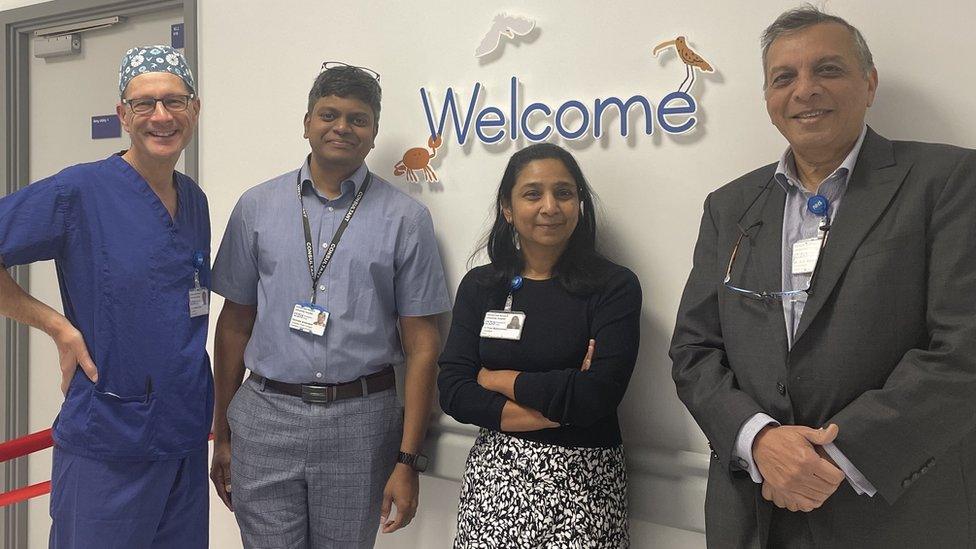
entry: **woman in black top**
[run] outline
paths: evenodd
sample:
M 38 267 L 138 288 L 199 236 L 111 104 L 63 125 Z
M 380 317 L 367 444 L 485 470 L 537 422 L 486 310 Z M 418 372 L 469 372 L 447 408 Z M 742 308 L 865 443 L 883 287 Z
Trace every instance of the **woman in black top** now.
M 442 409 L 459 421 L 483 427 L 468 458 L 463 476 L 455 547 L 546 547 L 579 546 L 609 548 L 628 546 L 625 469 L 616 410 L 624 394 L 637 357 L 642 296 L 638 280 L 632 272 L 605 259 L 596 251 L 596 223 L 591 192 L 573 156 L 554 144 L 537 144 L 515 153 L 509 162 L 498 191 L 495 221 L 485 245 L 492 263 L 469 271 L 458 288 L 450 334 L 440 361 L 439 388 Z

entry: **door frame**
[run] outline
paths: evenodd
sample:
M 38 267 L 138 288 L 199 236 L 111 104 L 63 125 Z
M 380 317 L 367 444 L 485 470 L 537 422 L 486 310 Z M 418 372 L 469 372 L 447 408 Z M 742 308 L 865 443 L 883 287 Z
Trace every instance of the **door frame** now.
M 57 0 L 0 12 L 0 26 L 3 30 L 3 40 L 0 44 L 0 102 L 3 106 L 1 123 L 5 144 L 0 152 L 0 197 L 29 185 L 29 138 L 30 134 L 29 105 L 30 82 L 29 77 L 31 33 L 37 29 L 115 15 L 132 17 L 179 7 L 183 8 L 185 57 L 192 70 L 197 74 L 197 0 Z M 28 327 L 0 316 L 0 359 L 3 365 L 0 382 L 0 442 L 28 434 Z M 24 503 L 0 508 L 0 546 L 12 549 L 27 549 L 28 503 Z M 28 482 L 26 458 L 0 463 L 0 492 L 24 486 Z M 199 164 L 197 139 L 193 139 L 184 152 L 185 168 L 188 175 L 197 180 Z M 10 269 L 11 276 L 29 292 L 29 266 L 18 266 Z

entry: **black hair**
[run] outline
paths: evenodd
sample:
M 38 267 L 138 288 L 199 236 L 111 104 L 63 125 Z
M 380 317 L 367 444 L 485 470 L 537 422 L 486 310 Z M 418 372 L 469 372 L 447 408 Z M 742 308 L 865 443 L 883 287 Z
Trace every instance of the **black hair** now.
M 357 67 L 349 66 L 339 66 L 323 70 L 316 78 L 309 93 L 307 112 L 310 113 L 320 98 L 330 96 L 335 96 L 344 98 L 351 97 L 359 100 L 368 105 L 374 111 L 374 125 L 378 126 L 382 93 L 378 80 L 373 76 Z
M 564 251 L 554 267 L 553 275 L 568 292 L 575 294 L 590 294 L 599 289 L 605 273 L 606 262 L 597 250 L 596 241 L 596 230 L 597 224 L 593 193 L 575 159 L 570 152 L 557 145 L 546 143 L 532 145 L 516 152 L 509 160 L 499 186 L 495 206 L 495 217 L 492 227 L 482 240 L 483 244 L 478 249 L 485 248 L 492 265 L 482 282 L 492 286 L 501 286 L 507 289 L 511 279 L 522 272 L 524 263 L 521 253 L 515 246 L 515 228 L 505 218 L 503 208 L 511 205 L 513 188 L 520 173 L 529 163 L 536 160 L 553 159 L 561 161 L 575 181 L 581 206 L 579 220 Z

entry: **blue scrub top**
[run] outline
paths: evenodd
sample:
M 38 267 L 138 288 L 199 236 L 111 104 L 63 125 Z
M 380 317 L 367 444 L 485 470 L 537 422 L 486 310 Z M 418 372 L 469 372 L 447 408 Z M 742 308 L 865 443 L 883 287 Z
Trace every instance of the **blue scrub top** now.
M 213 411 L 213 384 L 206 344 L 209 315 L 190 318 L 188 293 L 194 284 L 194 253 L 202 252 L 204 260 L 199 273 L 201 286 L 210 287 L 210 230 L 208 204 L 203 191 L 187 176 L 174 172 L 179 204 L 175 222 L 146 181 L 119 155 L 101 161 L 73 166 L 0 200 L 0 257 L 7 267 L 55 259 L 65 316 L 81 331 L 98 371 L 98 383 L 92 384 L 79 367 L 54 425 L 54 443 L 63 450 L 92 457 L 136 460 L 181 458 L 206 445 Z

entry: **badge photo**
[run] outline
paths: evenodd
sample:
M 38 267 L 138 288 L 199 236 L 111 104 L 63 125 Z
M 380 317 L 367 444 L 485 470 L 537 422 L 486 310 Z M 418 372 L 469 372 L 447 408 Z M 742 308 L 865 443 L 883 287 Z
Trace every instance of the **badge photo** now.
M 323 336 L 329 317 L 329 313 L 323 307 L 309 303 L 297 303 L 294 307 L 292 315 L 289 324 L 289 328 L 299 331 L 312 334 L 319 336 Z
M 210 301 L 209 290 L 204 287 L 197 287 L 189 290 L 189 312 L 191 318 L 207 315 L 209 314 L 209 307 Z
M 518 311 L 506 311 L 488 311 L 485 316 L 484 322 L 480 333 L 480 337 L 495 339 L 520 340 L 526 317 L 525 313 Z

